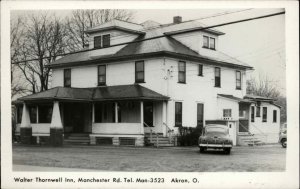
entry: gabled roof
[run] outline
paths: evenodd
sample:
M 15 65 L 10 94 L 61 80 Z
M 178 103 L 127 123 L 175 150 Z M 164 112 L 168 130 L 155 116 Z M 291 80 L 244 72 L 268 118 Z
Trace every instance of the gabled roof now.
M 199 62 L 226 66 L 244 69 L 252 69 L 252 67 L 244 63 L 217 50 L 202 49 L 199 53 L 193 50 L 170 36 L 165 36 L 165 32 L 179 31 L 187 29 L 188 30 L 196 27 L 200 27 L 204 26 L 195 22 L 186 22 L 178 24 L 164 25 L 157 25 L 157 23 L 152 23 L 149 21 L 144 23 L 145 27 L 143 31 L 145 33 L 136 38 L 133 43 L 124 44 L 120 50 L 120 46 L 110 46 L 112 47 L 93 50 L 88 50 L 84 52 L 68 55 L 52 63 L 49 67 L 55 68 L 56 67 L 63 67 L 77 65 L 81 65 L 105 63 L 109 62 L 143 58 L 163 56 L 167 56 L 185 60 L 189 60 Z M 100 27 L 107 27 L 115 23 L 124 23 L 121 21 L 115 21 L 103 25 Z M 143 27 L 141 24 L 136 27 Z M 149 27 L 149 25 L 154 25 L 154 27 Z M 144 40 L 155 37 L 150 40 Z M 130 25 L 134 25 L 131 22 Z M 165 37 L 157 37 L 159 36 L 163 36 Z
M 129 99 L 136 100 L 167 100 L 170 98 L 147 88 L 137 84 L 132 85 L 127 85 L 109 86 L 90 88 L 75 88 L 57 87 L 44 91 L 23 97 L 19 98 L 18 101 L 30 101 L 53 100 L 61 100 L 80 101 L 84 100 L 85 101 L 98 101 L 121 100 L 131 100 Z
M 139 24 L 129 22 L 116 19 L 110 21 L 95 27 L 87 29 L 85 32 L 88 33 L 92 33 L 96 32 L 109 30 L 112 29 L 116 29 L 123 30 L 129 32 L 140 34 L 141 34 L 145 33 L 141 31 L 143 28 L 143 26 Z

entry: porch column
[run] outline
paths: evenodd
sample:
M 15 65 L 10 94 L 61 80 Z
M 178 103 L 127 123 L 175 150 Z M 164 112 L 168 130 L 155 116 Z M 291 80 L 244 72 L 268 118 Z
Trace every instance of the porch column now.
M 115 123 L 118 123 L 118 103 L 117 102 L 113 103 L 115 104 Z
M 144 134 L 144 108 L 143 101 L 141 101 L 140 104 L 141 120 L 141 134 Z
M 162 104 L 163 102 L 162 107 L 162 122 L 167 125 L 169 126 L 167 122 L 167 102 L 163 101 Z M 166 129 L 163 129 L 163 133 L 165 137 L 167 134 L 167 128 L 164 124 L 163 127 L 164 128 Z
M 96 104 L 92 103 L 92 123 L 95 123 L 95 105 Z
M 63 127 L 61 119 L 59 107 L 59 103 L 58 101 L 54 101 L 53 108 L 52 118 L 50 128 L 50 144 L 53 146 L 62 146 L 63 144 Z
M 31 144 L 32 130 L 32 128 L 30 122 L 30 118 L 29 111 L 27 107 L 26 103 L 24 103 L 23 106 L 22 118 L 20 127 L 20 131 L 21 143 L 24 144 Z

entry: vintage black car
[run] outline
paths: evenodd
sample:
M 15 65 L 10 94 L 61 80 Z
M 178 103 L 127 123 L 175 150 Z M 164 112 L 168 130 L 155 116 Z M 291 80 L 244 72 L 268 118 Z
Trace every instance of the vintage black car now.
M 225 125 L 212 124 L 208 124 L 203 128 L 201 136 L 199 138 L 198 145 L 199 143 L 200 153 L 202 153 L 209 148 L 216 149 L 223 149 L 226 154 L 230 154 L 233 144 L 232 140 L 229 135 L 229 128 Z

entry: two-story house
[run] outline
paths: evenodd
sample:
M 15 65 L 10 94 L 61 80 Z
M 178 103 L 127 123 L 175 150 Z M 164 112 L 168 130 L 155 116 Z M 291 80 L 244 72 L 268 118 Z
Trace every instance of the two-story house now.
M 175 136 L 180 126 L 193 127 L 201 127 L 208 123 L 216 123 L 228 125 L 235 145 L 239 135 L 253 130 L 252 126 L 253 107 L 257 106 L 256 98 L 244 98 L 246 94 L 246 74 L 252 67 L 219 51 L 218 46 L 219 39 L 224 33 L 214 29 L 205 29 L 204 25 L 196 21 L 182 22 L 181 17 L 177 16 L 172 24 L 161 24 L 151 21 L 147 21 L 141 24 L 132 23 L 119 20 L 113 20 L 85 31 L 89 34 L 89 45 L 86 51 L 68 55 L 59 59 L 51 64 L 52 74 L 52 89 L 20 98 L 17 105 L 17 131 L 21 136 L 22 143 L 29 143 L 33 136 L 40 141 L 48 138 L 53 145 L 62 145 L 64 138 L 73 137 L 68 140 L 84 137 L 91 144 L 135 145 L 144 146 L 144 137 L 150 133 L 159 133 L 164 136 L 171 135 Z M 268 100 L 261 100 L 262 118 L 268 113 L 268 121 L 273 113 L 276 118 L 276 125 L 272 126 L 267 125 L 264 134 L 268 134 L 268 127 L 274 127 L 272 133 L 279 131 L 279 120 L 280 110 Z M 269 109 L 263 109 L 266 103 Z M 275 138 L 272 142 L 277 142 Z

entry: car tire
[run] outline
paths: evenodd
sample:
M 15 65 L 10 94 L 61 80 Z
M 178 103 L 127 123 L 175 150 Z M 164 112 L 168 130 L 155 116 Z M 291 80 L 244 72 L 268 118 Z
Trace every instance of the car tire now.
M 225 148 L 224 150 L 225 154 L 228 154 L 229 155 L 231 151 L 231 148 Z
M 287 140 L 286 139 L 282 139 L 281 142 L 283 148 L 286 148 L 287 146 Z
M 205 149 L 204 147 L 200 147 L 200 153 L 202 153 L 206 150 Z

